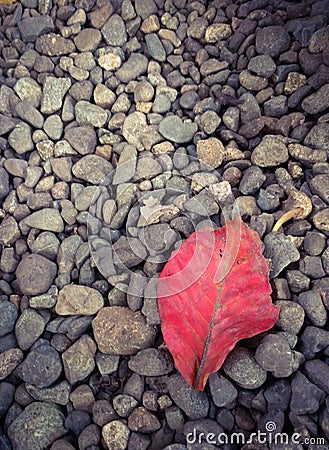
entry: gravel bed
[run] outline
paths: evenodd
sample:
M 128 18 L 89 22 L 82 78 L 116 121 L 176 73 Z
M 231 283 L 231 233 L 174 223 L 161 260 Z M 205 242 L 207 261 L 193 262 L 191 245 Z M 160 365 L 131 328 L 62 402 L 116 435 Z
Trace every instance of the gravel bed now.
M 221 0 L 23 0 L 0 8 L 0 450 L 149 450 L 322 449 L 329 448 L 329 249 L 329 1 Z M 272 301 L 281 307 L 279 319 L 273 330 L 240 342 L 217 373 L 212 374 L 204 392 L 191 390 L 177 371 L 162 338 L 156 299 L 157 278 L 172 251 L 197 228 L 222 226 L 234 202 L 244 221 L 257 231 L 264 244 L 264 255 L 271 260 Z M 290 208 L 291 198 L 300 190 L 312 201 L 312 211 L 302 220 L 291 220 L 273 233 L 273 224 Z M 274 432 L 289 435 L 289 442 L 277 444 L 270 440 Z M 229 437 L 239 432 L 245 442 L 233 443 Z M 227 443 L 208 439 L 210 435 L 229 439 Z M 266 436 L 266 442 L 258 440 L 257 431 Z M 298 442 L 290 440 L 298 433 Z

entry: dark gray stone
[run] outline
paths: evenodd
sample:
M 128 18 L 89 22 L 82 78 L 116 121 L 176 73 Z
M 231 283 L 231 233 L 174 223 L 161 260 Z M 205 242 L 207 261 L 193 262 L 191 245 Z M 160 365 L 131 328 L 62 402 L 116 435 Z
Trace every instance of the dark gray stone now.
M 300 293 L 298 297 L 298 302 L 304 309 L 308 317 L 312 323 L 316 326 L 322 327 L 326 324 L 327 318 L 327 313 L 322 301 L 321 296 L 319 292 L 315 290 L 312 290 Z
M 308 378 L 313 383 L 328 394 L 329 394 L 329 365 L 324 362 L 318 359 L 314 359 L 316 360 L 307 361 L 304 366 L 305 371 Z
M 28 17 L 19 22 L 18 23 L 18 28 L 20 32 L 22 40 L 25 42 L 35 42 L 36 38 L 42 34 L 54 31 L 54 25 L 53 21 L 51 17 L 46 15 L 41 15 L 33 17 Z
M 262 185 L 266 178 L 261 169 L 257 166 L 252 166 L 245 170 L 239 186 L 239 190 L 245 195 L 255 194 L 258 190 Z
M 270 274 L 271 278 L 275 278 L 280 272 L 292 262 L 299 261 L 300 255 L 297 249 L 289 237 L 279 232 L 272 232 L 265 236 L 264 242 L 265 248 L 264 257 L 271 259 L 271 269 Z
M 237 390 L 231 382 L 227 379 L 221 375 L 217 373 L 212 373 L 209 377 L 209 385 L 211 394 L 215 405 L 221 408 L 233 402 L 236 398 L 238 394 Z
M 307 326 L 304 331 L 300 338 L 300 348 L 306 359 L 310 359 L 314 358 L 317 353 L 325 349 L 329 344 L 329 331 L 313 326 Z
M 309 381 L 301 372 L 297 372 L 292 379 L 291 386 L 292 392 L 290 405 L 291 411 L 297 414 L 311 414 L 317 412 L 320 406 L 323 402 L 325 397 L 325 392 Z
M 275 26 L 269 26 L 258 30 L 256 34 L 256 40 L 255 44 L 257 53 L 269 55 L 273 57 L 277 57 L 281 53 L 282 53 L 289 48 L 290 40 L 289 34 L 285 28 L 281 26 L 273 25 Z

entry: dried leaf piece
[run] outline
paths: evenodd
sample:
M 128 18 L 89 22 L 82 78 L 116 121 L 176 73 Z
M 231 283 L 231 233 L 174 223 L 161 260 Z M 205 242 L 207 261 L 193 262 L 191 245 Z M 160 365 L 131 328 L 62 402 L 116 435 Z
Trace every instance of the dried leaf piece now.
M 269 270 L 267 262 L 261 253 L 261 242 L 257 233 L 242 222 L 239 216 L 216 231 L 206 229 L 195 232 L 174 252 L 161 273 L 157 288 L 159 312 L 162 322 L 162 330 L 165 341 L 175 361 L 177 367 L 190 386 L 203 391 L 210 373 L 217 371 L 222 365 L 226 357 L 240 339 L 251 337 L 272 327 L 278 318 L 279 308 L 272 304 L 270 295 Z

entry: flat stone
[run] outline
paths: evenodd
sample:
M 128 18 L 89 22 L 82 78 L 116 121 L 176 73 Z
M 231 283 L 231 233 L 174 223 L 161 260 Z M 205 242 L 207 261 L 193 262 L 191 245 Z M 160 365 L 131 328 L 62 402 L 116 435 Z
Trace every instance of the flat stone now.
M 253 72 L 258 76 L 267 78 L 272 76 L 274 73 L 276 69 L 276 65 L 273 60 L 269 55 L 260 55 L 253 57 L 249 62 L 248 67 L 249 71 Z
M 51 403 L 47 402 L 33 402 L 27 406 L 24 410 L 11 424 L 8 429 L 8 435 L 13 448 L 13 450 L 19 450 L 23 448 L 26 450 L 36 450 L 36 448 L 46 448 L 52 444 L 59 437 L 67 433 L 64 424 L 64 416 L 58 407 Z
M 75 111 L 76 119 L 79 125 L 90 125 L 99 128 L 104 126 L 107 120 L 108 116 L 107 112 L 104 109 L 97 105 L 94 105 L 86 101 L 82 100 L 77 103 L 75 107 Z
M 273 57 L 278 57 L 280 53 L 282 53 L 288 49 L 290 44 L 290 38 L 288 33 L 286 29 L 281 26 L 275 25 L 262 28 L 259 28 L 256 34 L 256 39 L 255 44 L 257 53 L 269 55 Z
M 147 325 L 144 316 L 138 311 L 133 313 L 129 308 L 117 306 L 102 308 L 98 313 L 92 324 L 95 338 L 100 351 L 107 354 L 120 355 L 133 355 L 143 348 L 147 348 L 152 346 L 156 335 L 156 331 L 154 326 Z
M 124 122 L 122 130 L 123 135 L 129 144 L 131 144 L 137 148 L 138 150 L 142 150 L 144 146 L 141 142 L 141 138 L 143 133 L 146 129 L 147 125 L 146 117 L 144 113 L 136 111 L 132 113 L 127 116 Z
M 239 75 L 239 80 L 242 86 L 248 90 L 257 91 L 259 91 L 266 88 L 268 84 L 268 82 L 267 78 L 254 75 L 248 70 L 243 70 Z
M 159 37 L 154 33 L 149 33 L 151 34 L 146 34 L 145 39 L 145 40 L 150 57 L 156 60 L 156 61 L 163 62 L 166 60 L 166 52 Z
M 50 33 L 42 35 L 36 39 L 35 46 L 36 51 L 43 55 L 52 56 L 60 56 L 65 55 L 71 53 L 75 50 L 75 46 L 72 41 L 54 33 Z
M 299 252 L 289 237 L 279 232 L 271 233 L 266 235 L 264 240 L 265 248 L 264 257 L 271 259 L 271 267 L 270 274 L 271 278 L 275 278 L 281 271 L 291 263 L 299 260 L 300 256 Z
M 329 84 L 325 84 L 319 88 L 316 92 L 305 98 L 302 103 L 302 108 L 306 113 L 311 114 L 316 114 L 320 113 L 324 111 L 328 108 L 328 104 L 327 99 L 329 95 Z
M 299 304 L 303 307 L 306 313 L 312 324 L 316 326 L 323 327 L 327 320 L 327 312 L 323 304 L 320 293 L 316 291 L 310 290 L 312 291 L 308 291 L 300 293 L 297 300 Z
M 65 375 L 70 384 L 72 385 L 86 378 L 93 370 L 95 366 L 95 361 L 96 345 L 94 341 L 87 335 L 83 335 L 80 339 L 73 344 L 62 354 L 62 358 L 64 367 Z
M 18 96 L 21 100 L 25 100 L 30 103 L 33 107 L 38 108 L 40 104 L 41 97 L 42 91 L 40 86 L 33 78 L 25 77 L 19 79 L 14 86 L 14 90 Z
M 94 130 L 91 126 L 77 126 L 70 128 L 65 132 L 64 139 L 66 139 L 73 148 L 75 150 L 82 155 L 86 155 L 94 152 L 96 147 L 97 142 L 97 138 L 96 134 Z
M 43 90 L 43 94 L 41 102 L 41 112 L 45 114 L 52 114 L 62 108 L 63 100 L 65 95 L 71 86 L 71 82 L 70 78 L 58 78 L 47 76 L 44 83 Z
M 251 157 L 251 162 L 256 165 L 262 167 L 274 167 L 284 163 L 287 161 L 289 156 L 287 148 L 282 139 L 278 136 L 267 135 L 263 138 L 261 142 L 253 151 Z
M 14 329 L 15 325 L 18 315 L 18 311 L 16 306 L 11 302 L 7 300 L 3 300 L 1 301 L 0 302 L 0 337 L 4 336 L 9 333 L 11 333 Z
M 80 52 L 95 51 L 98 47 L 102 39 L 102 36 L 100 31 L 96 29 L 90 28 L 83 28 L 77 35 L 74 39 L 74 42 L 77 48 Z
M 22 101 L 15 105 L 15 111 L 18 117 L 29 124 L 36 128 L 42 129 L 44 123 L 44 119 L 41 113 L 29 103 L 25 100 Z
M 127 425 L 120 420 L 112 420 L 105 424 L 102 429 L 102 436 L 106 444 L 108 449 L 123 450 L 127 449 L 128 442 L 130 434 L 130 431 Z
M 233 402 L 237 398 L 238 392 L 237 390 L 231 382 L 223 376 L 216 372 L 210 374 L 209 379 L 209 385 L 211 394 L 215 405 L 221 408 L 226 406 Z
M 8 174 L 4 168 L 2 167 L 0 167 L 0 198 L 2 198 L 6 197 L 9 192 L 9 178 Z
M 316 360 L 306 361 L 304 368 L 308 379 L 317 386 L 328 394 L 329 392 L 329 366 L 324 362 L 318 359 L 314 359 Z
M 159 162 L 155 159 L 154 159 L 150 156 L 146 156 L 138 159 L 136 169 L 136 174 L 139 180 L 140 179 L 151 179 L 160 174 L 164 171 L 163 170 Z
M 132 179 L 135 173 L 137 160 L 137 152 L 136 148 L 132 145 L 126 145 L 122 151 L 116 168 L 113 180 L 113 184 L 116 185 L 124 183 Z
M 121 17 L 117 14 L 113 14 L 102 27 L 101 30 L 103 37 L 107 45 L 111 46 L 122 47 L 127 41 L 127 37 L 125 24 Z
M 255 359 L 262 368 L 272 373 L 275 378 L 282 378 L 290 376 L 294 370 L 294 357 L 288 341 L 281 335 L 270 334 L 265 336 L 261 343 L 259 344 L 255 353 Z
M 300 415 L 307 414 L 311 414 L 317 412 L 325 397 L 325 392 L 309 381 L 302 373 L 298 371 L 292 378 L 291 386 L 292 392 L 290 406 L 291 411 L 295 413 Z
M 72 168 L 72 173 L 78 178 L 96 185 L 103 183 L 107 175 L 113 170 L 112 165 L 108 161 L 101 157 L 97 155 L 86 155 L 75 163 Z
M 11 147 L 19 154 L 23 154 L 27 152 L 33 150 L 34 146 L 31 135 L 32 135 L 30 125 L 23 123 L 18 123 L 8 137 L 8 141 Z
M 31 384 L 25 384 L 26 391 L 37 401 L 42 401 L 60 404 L 61 405 L 67 405 L 69 402 L 69 395 L 71 391 L 71 385 L 67 381 L 63 381 L 52 387 L 38 388 Z
M 20 236 L 20 231 L 18 227 L 18 225 L 13 216 L 7 215 L 2 221 L 0 225 L 0 244 L 5 246 L 9 246 L 15 243 Z
M 280 307 L 279 317 L 277 321 L 277 326 L 282 329 L 288 333 L 293 335 L 297 335 L 301 329 L 304 323 L 305 313 L 302 307 L 298 303 L 290 301 L 283 300 L 279 300 L 274 303 Z
M 141 375 L 148 376 L 159 376 L 167 374 L 173 370 L 173 361 L 171 355 L 167 352 L 152 348 L 144 349 L 139 351 L 136 355 L 131 357 L 128 363 L 128 367 L 135 372 Z
M 100 292 L 95 289 L 86 286 L 72 285 L 66 285 L 60 290 L 55 310 L 58 315 L 91 315 L 96 314 L 104 305 L 104 300 Z
M 33 213 L 25 218 L 21 223 L 30 227 L 42 230 L 57 232 L 62 232 L 64 228 L 63 220 L 58 210 L 53 208 L 45 208 L 40 210 Z
M 246 389 L 255 389 L 261 386 L 266 380 L 266 371 L 258 364 L 250 350 L 239 346 L 232 351 L 224 362 L 223 369 L 227 376 L 240 386 Z
M 192 420 L 202 419 L 206 417 L 208 413 L 209 407 L 209 401 L 205 392 L 201 392 L 191 388 L 183 378 L 180 374 L 173 374 L 169 379 L 168 385 L 169 393 L 171 397 L 177 406 L 183 410 L 188 417 Z
M 329 123 L 320 123 L 320 124 L 313 126 L 309 133 L 307 135 L 304 140 L 304 144 L 311 147 L 318 149 L 326 150 L 328 155 L 329 153 Z
M 33 309 L 31 308 L 26 308 L 23 312 L 18 319 L 16 323 L 15 329 L 15 333 L 19 347 L 24 351 L 30 348 L 37 340 L 42 334 L 45 328 L 46 323 L 44 318 Z
M 53 21 L 51 17 L 46 15 L 39 15 L 34 17 L 28 17 L 18 22 L 18 28 L 21 35 L 21 39 L 25 42 L 35 42 L 36 38 L 43 34 L 54 31 L 54 25 Z
M 155 431 L 159 429 L 161 425 L 159 421 L 155 415 L 150 411 L 143 407 L 138 407 L 133 410 L 128 419 L 128 427 L 133 431 L 144 433 L 150 433 Z
M 289 154 L 295 159 L 305 164 L 314 164 L 320 162 L 325 162 L 327 159 L 327 153 L 325 150 L 317 149 L 313 149 L 302 145 L 297 143 L 292 143 L 288 145 Z
M 18 348 L 11 348 L 9 349 L 4 351 L 0 353 L 0 380 L 4 379 L 13 372 L 16 367 L 20 364 L 24 357 L 23 352 Z
M 198 129 L 197 124 L 192 122 L 184 122 L 177 116 L 171 115 L 173 116 L 168 116 L 161 121 L 159 125 L 159 131 L 162 136 L 167 139 L 176 143 L 186 143 L 192 140 L 194 136 Z
M 61 359 L 57 351 L 50 345 L 48 341 L 40 340 L 35 345 L 17 369 L 19 376 L 26 382 L 40 388 L 51 386 L 60 376 L 62 371 L 62 364 Z
M 231 36 L 232 32 L 230 25 L 223 23 L 215 23 L 208 26 L 205 33 L 205 39 L 207 43 L 215 43 L 224 39 L 226 39 Z
M 125 62 L 121 68 L 116 71 L 116 77 L 122 82 L 127 83 L 135 79 L 146 72 L 148 64 L 148 60 L 146 56 L 142 54 L 132 53 L 128 60 Z
M 36 295 L 44 293 L 49 289 L 57 273 L 57 265 L 41 255 L 33 254 L 22 259 L 17 268 L 16 272 L 17 282 L 22 293 L 26 295 Z
M 309 183 L 311 190 L 312 193 L 317 195 L 328 204 L 329 204 L 329 174 L 319 174 L 312 178 Z

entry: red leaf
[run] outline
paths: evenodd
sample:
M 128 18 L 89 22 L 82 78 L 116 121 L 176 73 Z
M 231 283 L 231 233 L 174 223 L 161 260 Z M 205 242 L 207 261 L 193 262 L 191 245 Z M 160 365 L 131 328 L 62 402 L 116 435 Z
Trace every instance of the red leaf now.
M 203 391 L 210 373 L 217 371 L 222 365 L 226 357 L 240 339 L 251 337 L 271 328 L 277 320 L 280 309 L 273 305 L 270 297 L 271 289 L 268 276 L 269 270 L 267 262 L 261 253 L 261 243 L 258 234 L 241 221 L 239 216 L 220 229 L 212 230 L 204 229 L 194 233 L 174 252 L 161 273 L 157 290 L 159 311 L 162 323 L 162 332 L 167 346 L 174 358 L 177 367 L 190 386 Z

